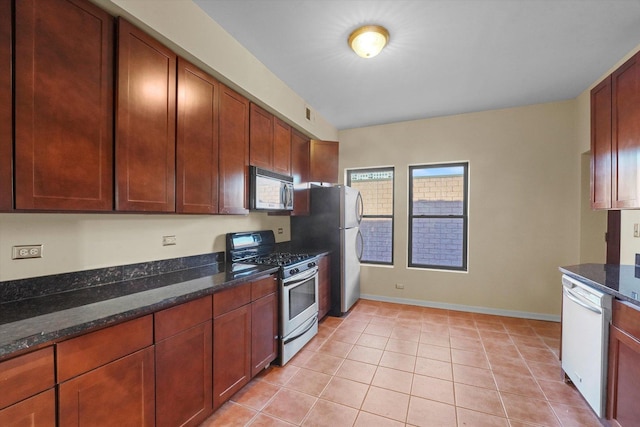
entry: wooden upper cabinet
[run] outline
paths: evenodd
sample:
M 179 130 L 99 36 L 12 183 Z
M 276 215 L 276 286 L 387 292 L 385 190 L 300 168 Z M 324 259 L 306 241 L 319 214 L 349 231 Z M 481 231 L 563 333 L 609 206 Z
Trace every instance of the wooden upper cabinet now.
M 612 115 L 611 84 L 612 80 L 610 76 L 591 90 L 591 205 L 593 209 L 604 209 L 611 208 L 612 176 L 612 142 L 611 133 Z
M 640 160 L 640 52 L 630 59 L 612 74 L 612 131 L 613 173 L 612 208 L 635 208 L 640 207 L 640 190 L 638 181 L 639 175 L 638 167 Z
M 177 153 L 176 200 L 176 211 L 183 213 L 207 213 L 212 214 L 218 212 L 218 113 L 219 83 L 212 77 L 182 58 L 178 58 Z
M 12 169 L 13 149 L 12 132 L 13 112 L 12 89 L 12 1 L 1 1 L 0 4 L 0 211 L 12 210 L 13 204 L 13 174 Z
M 15 163 L 16 209 L 77 210 L 113 210 L 113 51 L 114 41 L 112 16 L 85 0 L 63 0 L 57 1 L 29 0 L 16 2 L 15 55 Z M 3 185 L 6 178 L 6 165 L 0 165 Z M 4 136 L 0 143 L 0 150 L 4 150 Z M 3 1 L 1 7 L 6 8 L 9 1 Z M 1 108 L 6 108 L 5 102 L 0 102 Z M 2 20 L 7 16 L 1 12 Z M 0 198 L 5 205 L 4 197 Z
M 285 175 L 291 175 L 291 146 L 292 130 L 290 126 L 278 118 L 274 117 L 274 123 L 273 132 L 274 136 L 273 141 L 273 165 L 272 170 Z
M 287 124 L 270 113 L 251 102 L 250 107 L 250 164 L 262 168 L 287 175 L 291 175 L 291 127 Z
M 334 141 L 324 141 L 312 140 L 310 144 L 310 182 L 338 183 L 338 159 L 339 149 L 338 142 Z
M 273 163 L 273 139 L 274 133 L 273 124 L 274 116 L 255 104 L 251 103 L 250 106 L 250 164 L 265 169 L 271 170 Z
M 118 53 L 116 116 L 116 210 L 124 211 L 175 212 L 176 90 L 176 54 L 139 29 L 120 17 L 118 21 Z
M 291 131 L 291 171 L 294 181 L 294 209 L 291 215 L 309 215 L 310 211 L 309 200 L 309 180 L 310 157 L 310 139 L 294 129 Z
M 220 85 L 219 112 L 219 214 L 247 214 L 249 211 L 247 207 L 249 152 L 249 100 L 223 85 Z

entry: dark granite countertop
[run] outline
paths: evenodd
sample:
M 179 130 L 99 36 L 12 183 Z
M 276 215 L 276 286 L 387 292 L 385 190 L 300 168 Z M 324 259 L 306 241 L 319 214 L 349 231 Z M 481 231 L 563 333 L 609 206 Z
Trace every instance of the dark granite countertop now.
M 580 264 L 578 265 L 560 267 L 560 271 L 617 298 L 631 303 L 640 306 L 640 267 L 632 265 L 598 264 Z
M 15 301 L 0 304 L 0 360 L 23 351 L 46 343 L 59 341 L 95 328 L 102 327 L 128 320 L 219 291 L 257 277 L 262 274 L 276 272 L 279 268 L 271 266 L 226 264 L 209 265 L 97 286 Z

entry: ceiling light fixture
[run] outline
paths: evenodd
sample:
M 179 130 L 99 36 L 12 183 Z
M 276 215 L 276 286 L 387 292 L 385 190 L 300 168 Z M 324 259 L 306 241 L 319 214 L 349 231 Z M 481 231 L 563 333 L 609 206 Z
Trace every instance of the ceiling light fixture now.
M 372 58 L 379 54 L 381 50 L 385 47 L 389 40 L 389 33 L 387 29 L 378 25 L 366 25 L 355 30 L 349 35 L 348 43 L 357 55 L 364 58 Z

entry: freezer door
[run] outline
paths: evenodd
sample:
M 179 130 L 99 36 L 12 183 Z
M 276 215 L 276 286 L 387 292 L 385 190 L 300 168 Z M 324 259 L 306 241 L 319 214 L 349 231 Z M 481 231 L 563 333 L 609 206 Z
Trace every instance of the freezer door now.
M 360 264 L 358 255 L 357 242 L 359 229 L 356 227 L 340 231 L 341 237 L 342 254 L 341 261 L 341 305 L 340 309 L 342 313 L 346 313 L 360 297 Z
M 358 227 L 362 219 L 363 209 L 362 198 L 358 190 L 354 188 L 346 186 L 341 186 L 341 194 L 342 198 L 341 203 L 342 215 L 341 228 L 347 228 Z

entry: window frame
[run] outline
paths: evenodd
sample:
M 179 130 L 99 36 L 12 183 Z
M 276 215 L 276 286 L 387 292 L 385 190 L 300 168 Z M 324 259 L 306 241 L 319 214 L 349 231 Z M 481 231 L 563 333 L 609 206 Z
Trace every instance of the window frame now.
M 408 250 L 407 267 L 412 268 L 466 272 L 468 272 L 468 233 L 469 211 L 469 161 L 461 161 L 459 162 L 410 165 L 408 171 Z M 420 169 L 429 169 L 444 168 L 447 167 L 463 167 L 463 213 L 460 215 L 413 215 L 413 185 L 414 184 L 413 171 Z M 413 227 L 414 219 L 421 219 L 419 218 L 432 219 L 462 219 L 463 225 L 462 258 L 462 266 L 453 266 L 433 264 L 421 264 L 413 262 L 413 240 L 414 236 Z
M 395 166 L 380 166 L 378 167 L 350 168 L 345 170 L 346 179 L 345 180 L 347 186 L 351 186 L 352 181 L 351 176 L 352 173 L 383 172 L 392 172 L 392 187 L 391 191 L 392 197 L 392 211 L 391 215 L 364 215 L 363 213 L 362 219 L 371 218 L 391 219 L 391 243 L 390 247 L 391 255 L 389 262 L 383 261 L 377 261 L 361 260 L 360 262 L 363 264 L 379 266 L 394 266 L 394 252 L 395 240 L 394 236 L 395 220 L 395 183 L 396 181 Z

